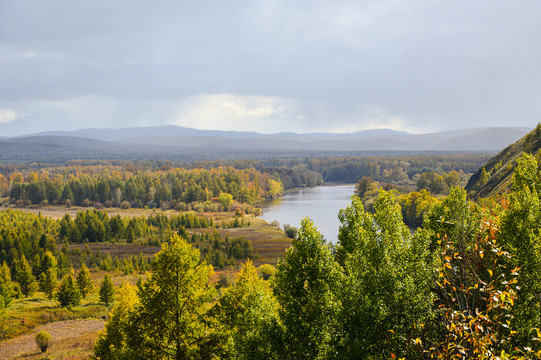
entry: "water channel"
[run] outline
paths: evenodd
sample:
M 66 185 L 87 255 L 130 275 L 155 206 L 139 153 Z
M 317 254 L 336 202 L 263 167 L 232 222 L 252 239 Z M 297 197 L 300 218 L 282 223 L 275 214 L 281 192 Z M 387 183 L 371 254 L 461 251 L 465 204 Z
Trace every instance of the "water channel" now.
M 285 193 L 282 197 L 268 201 L 264 204 L 262 218 L 269 222 L 276 220 L 282 225 L 289 224 L 298 228 L 302 218 L 307 217 L 311 218 L 315 225 L 328 241 L 335 243 L 337 241 L 338 229 L 340 224 L 337 216 L 340 209 L 346 207 L 351 201 L 355 186 L 354 184 L 345 184 L 347 185 L 325 186 L 321 186 L 296 190 Z

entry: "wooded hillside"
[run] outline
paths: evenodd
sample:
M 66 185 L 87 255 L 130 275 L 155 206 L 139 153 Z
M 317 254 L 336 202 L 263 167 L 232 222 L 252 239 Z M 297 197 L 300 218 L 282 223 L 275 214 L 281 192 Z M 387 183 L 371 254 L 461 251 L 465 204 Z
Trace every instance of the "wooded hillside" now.
M 474 172 L 465 188 L 471 198 L 488 197 L 497 194 L 509 189 L 511 185 L 511 180 L 517 166 L 517 160 L 523 153 L 534 154 L 539 160 L 541 145 L 541 126 L 539 123 L 536 128 L 514 143 L 510 145 L 492 158 L 475 172 Z

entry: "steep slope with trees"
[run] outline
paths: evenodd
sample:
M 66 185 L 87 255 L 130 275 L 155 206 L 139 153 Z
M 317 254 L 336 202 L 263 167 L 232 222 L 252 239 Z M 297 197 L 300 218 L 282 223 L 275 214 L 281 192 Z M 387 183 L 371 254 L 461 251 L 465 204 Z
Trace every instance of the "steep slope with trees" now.
M 510 188 L 511 184 L 511 180 L 517 166 L 517 159 L 524 153 L 535 155 L 539 160 L 541 144 L 541 124 L 538 124 L 536 128 L 520 139 L 507 147 L 491 159 L 473 174 L 465 188 L 471 198 L 489 197 L 495 194 L 500 193 Z

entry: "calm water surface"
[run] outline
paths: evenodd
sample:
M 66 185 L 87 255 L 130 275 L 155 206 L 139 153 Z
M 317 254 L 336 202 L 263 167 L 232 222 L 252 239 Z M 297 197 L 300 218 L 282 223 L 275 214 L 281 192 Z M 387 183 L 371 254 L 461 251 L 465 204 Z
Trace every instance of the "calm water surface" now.
M 351 197 L 354 193 L 355 184 L 347 184 L 349 185 L 327 186 L 322 186 L 297 190 L 287 193 L 280 198 L 266 202 L 263 208 L 262 218 L 269 222 L 276 220 L 282 225 L 287 224 L 298 227 L 301 219 L 307 216 L 311 218 L 317 228 L 324 236 L 328 240 L 334 243 L 337 241 L 339 221 L 337 216 L 340 209 L 345 208 L 351 201 Z

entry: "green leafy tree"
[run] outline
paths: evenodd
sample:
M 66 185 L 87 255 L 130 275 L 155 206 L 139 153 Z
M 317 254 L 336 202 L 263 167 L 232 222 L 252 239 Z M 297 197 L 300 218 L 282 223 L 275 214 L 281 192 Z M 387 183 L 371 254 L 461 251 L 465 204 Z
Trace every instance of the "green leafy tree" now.
M 126 239 L 128 243 L 133 243 L 135 239 L 135 233 L 132 227 L 128 227 L 127 231 L 126 232 Z
M 110 199 L 111 193 L 109 182 L 105 179 L 101 179 L 98 183 L 97 190 L 98 200 L 103 203 Z
M 431 238 L 431 245 L 435 259 L 435 292 L 437 296 L 435 303 L 440 320 L 440 325 L 444 326 L 443 335 L 429 350 L 436 358 L 446 359 L 461 358 L 507 358 L 506 351 L 513 351 L 511 339 L 516 330 L 511 330 L 512 310 L 517 300 L 517 278 L 519 269 L 510 267 L 509 261 L 513 256 L 501 248 L 500 223 L 501 207 L 496 205 L 489 209 L 485 209 L 468 201 L 464 190 L 456 188 L 451 190 L 450 195 L 434 207 L 425 220 L 424 226 Z
M 293 239 L 291 248 L 287 250 L 285 257 L 279 264 L 275 280 L 274 292 L 281 306 L 279 312 L 283 327 L 283 346 L 279 349 L 281 358 L 302 359 L 309 359 L 324 358 L 333 353 L 333 345 L 337 336 L 337 316 L 340 306 L 336 292 L 340 286 L 340 273 L 338 264 L 334 260 L 331 248 L 309 219 L 305 217 L 302 221 L 297 238 Z
M 481 186 L 485 186 L 488 182 L 490 178 L 490 177 L 485 168 L 486 167 L 482 167 L 480 179 L 480 184 Z
M 130 314 L 130 325 L 128 330 L 127 347 L 138 355 L 134 358 L 173 359 L 204 358 L 215 351 L 216 338 L 208 313 L 215 291 L 210 282 L 213 270 L 211 266 L 201 263 L 199 251 L 177 235 L 173 235 L 169 243 L 163 244 L 152 265 L 152 272 L 149 276 L 141 285 L 138 290 L 139 302 Z
M 94 284 L 92 278 L 88 269 L 85 264 L 82 264 L 81 268 L 77 276 L 77 284 L 79 288 L 81 294 L 84 299 L 87 295 L 92 292 L 94 288 Z
M 432 196 L 429 191 L 423 189 L 423 190 L 411 192 L 400 196 L 398 200 L 401 206 L 404 221 L 408 226 L 421 227 L 425 214 L 429 212 L 434 205 L 438 203 L 438 199 Z
M 81 300 L 81 294 L 76 282 L 72 275 L 68 273 L 63 279 L 56 293 L 56 297 L 62 307 L 72 306 L 76 306 L 80 304 Z
M 267 182 L 266 197 L 273 198 L 278 196 L 282 194 L 283 192 L 283 186 L 281 182 L 270 179 Z
M 229 210 L 229 208 L 233 201 L 233 197 L 231 194 L 222 192 L 218 197 L 218 200 L 222 206 L 225 211 Z
M 263 264 L 258 267 L 258 272 L 262 278 L 264 280 L 268 280 L 276 275 L 276 271 L 277 271 L 275 267 L 269 264 Z
M 295 227 L 288 224 L 286 224 L 282 227 L 284 227 L 284 231 L 287 237 L 293 239 L 297 235 L 298 231 L 299 230 Z
M 535 347 L 539 348 L 538 342 L 533 340 L 532 331 L 537 328 L 541 328 L 541 263 L 541 200 L 540 196 L 541 184 L 539 165 L 534 156 L 524 154 L 519 160 L 512 181 L 513 192 L 509 195 L 508 208 L 503 217 L 501 227 L 501 241 L 503 250 L 508 251 L 512 256 L 507 267 L 520 267 L 518 298 L 513 310 L 513 326 L 518 332 L 515 345 Z
M 99 290 L 100 300 L 100 301 L 104 303 L 108 306 L 113 302 L 114 298 L 114 287 L 110 276 L 109 275 L 105 275 L 105 276 Z
M 30 265 L 23 254 L 19 263 L 19 268 L 17 274 L 17 282 L 19 283 L 21 291 L 25 297 L 29 295 L 36 290 L 35 282 L 36 280 L 33 274 Z
M 372 193 L 377 190 L 377 185 L 373 180 L 372 178 L 365 176 L 363 176 L 361 180 L 358 181 L 355 187 L 355 195 L 359 197 L 364 200 L 366 195 L 370 193 Z
M 449 189 L 444 175 L 441 175 L 435 172 L 425 172 L 421 174 L 417 183 L 417 189 L 419 190 L 426 189 L 435 194 L 444 194 L 448 193 Z
M 428 247 L 428 239 L 422 236 L 412 237 L 402 220 L 401 209 L 391 193 L 382 191 L 374 203 L 375 215 L 365 212 L 362 202 L 358 197 L 352 198 L 352 204 L 338 213 L 341 224 L 339 231 L 339 242 L 336 252 L 337 261 L 342 265 L 345 273 L 345 279 L 340 289 L 342 308 L 339 318 L 341 329 L 341 337 L 338 349 L 339 358 L 381 358 L 404 357 L 413 358 L 421 356 L 422 350 L 411 341 L 422 335 L 422 325 L 431 319 L 432 296 L 430 292 L 431 274 L 427 269 Z
M 228 289 L 215 307 L 220 322 L 224 327 L 228 337 L 228 355 L 233 359 L 269 359 L 274 358 L 272 330 L 276 328 L 276 324 L 278 320 L 278 304 L 268 283 L 261 279 L 250 260 L 243 267 L 236 280 L 235 286 Z
M 46 272 L 41 274 L 40 279 L 39 286 L 41 291 L 43 291 L 47 295 L 49 299 L 53 299 L 55 289 L 56 289 L 58 281 L 57 280 L 57 273 L 55 268 L 49 267 Z

